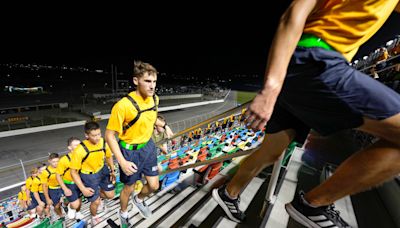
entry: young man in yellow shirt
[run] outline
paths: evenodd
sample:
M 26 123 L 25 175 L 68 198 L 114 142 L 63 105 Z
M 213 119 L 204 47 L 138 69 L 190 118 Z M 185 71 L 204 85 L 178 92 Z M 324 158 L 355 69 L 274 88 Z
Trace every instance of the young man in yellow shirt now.
M 38 205 L 38 203 L 35 198 L 32 191 L 31 190 L 33 183 L 34 178 L 38 175 L 38 170 L 37 168 L 33 168 L 31 171 L 31 176 L 26 179 L 25 183 L 26 189 L 27 203 L 27 207 L 28 213 L 29 213 L 31 218 L 35 218 L 36 216 L 36 208 Z
M 46 206 L 50 211 L 50 207 L 53 206 L 54 207 L 54 211 L 59 217 L 63 217 L 63 214 L 61 208 L 61 201 L 60 201 L 62 194 L 62 190 L 56 179 L 56 171 L 59 159 L 59 155 L 57 153 L 54 153 L 50 154 L 48 159 L 49 165 L 42 172 L 39 177 L 40 177 L 43 189 L 43 193 L 45 197 L 46 201 Z
M 21 209 L 23 210 L 27 209 L 27 195 L 26 190 L 27 190 L 25 185 L 23 185 L 21 186 L 21 190 L 18 194 L 18 202 Z
M 97 215 L 97 210 L 100 204 L 100 195 L 108 199 L 114 199 L 114 188 L 115 174 L 112 154 L 109 147 L 101 136 L 101 130 L 99 124 L 96 122 L 89 122 L 85 124 L 84 128 L 86 140 L 82 141 L 75 149 L 72 153 L 70 169 L 73 180 L 83 194 L 91 203 L 90 207 L 91 219 L 91 225 L 95 226 L 101 221 L 99 215 Z M 108 167 L 104 164 L 106 160 Z
M 36 211 L 40 218 L 43 218 L 43 210 L 48 218 L 50 216 L 50 212 L 48 207 L 46 207 L 46 199 L 44 195 L 43 190 L 42 182 L 40 176 L 42 172 L 46 169 L 46 165 L 42 165 L 44 166 L 38 167 L 38 171 L 36 176 L 33 178 L 30 190 L 32 193 L 32 202 L 34 206 L 36 203 Z
M 308 227 L 345 227 L 349 226 L 331 206 L 337 200 L 348 195 L 354 194 L 379 184 L 397 175 L 400 171 L 400 95 L 388 87 L 351 67 L 349 63 L 361 45 L 375 34 L 395 9 L 400 12 L 399 0 L 330 1 L 322 0 L 294 0 L 282 16 L 269 53 L 263 88 L 249 106 L 247 122 L 254 130 L 262 130 L 266 124 L 266 137 L 260 149 L 247 158 L 227 187 L 213 190 L 213 197 L 225 211 L 230 219 L 239 222 L 245 217 L 238 207 L 238 196 L 244 186 L 265 167 L 274 163 L 289 144 L 296 137 L 305 137 L 311 128 L 323 135 L 328 135 L 344 129 L 357 129 L 378 137 L 379 141 L 353 155 L 341 164 L 330 178 L 307 193 L 299 192 L 291 203 L 286 205 L 286 210 L 293 219 Z
M 80 212 L 81 203 L 81 199 L 82 193 L 74 182 L 71 175 L 70 170 L 70 166 L 72 155 L 73 150 L 82 142 L 77 137 L 72 137 L 67 140 L 67 145 L 69 153 L 64 156 L 59 160 L 56 172 L 56 177 L 58 182 L 62 189 L 64 194 L 67 198 L 69 203 L 68 206 L 68 212 L 67 214 L 69 219 L 83 219 L 83 215 Z
M 159 183 L 157 161 L 157 152 L 156 147 L 151 137 L 156 123 L 157 115 L 158 98 L 155 94 L 155 90 L 157 78 L 157 72 L 155 68 L 147 63 L 136 61 L 134 65 L 133 82 L 136 87 L 136 90 L 128 94 L 128 96 L 118 101 L 113 107 L 105 135 L 107 141 L 119 164 L 121 182 L 125 184 L 120 196 L 121 209 L 120 214 L 121 225 L 127 227 L 129 223 L 127 207 L 129 198 L 134 191 L 135 182 L 141 179 L 142 174 L 146 177 L 147 183 L 139 194 L 132 197 L 132 202 L 138 208 L 141 215 L 145 218 L 150 217 L 152 213 L 144 200 L 145 197 L 159 188 Z M 118 134 L 119 142 L 116 139 L 115 134 Z

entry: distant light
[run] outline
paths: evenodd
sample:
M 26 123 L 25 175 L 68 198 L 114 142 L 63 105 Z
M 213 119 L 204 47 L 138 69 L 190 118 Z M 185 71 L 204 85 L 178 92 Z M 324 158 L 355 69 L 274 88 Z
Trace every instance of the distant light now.
M 64 77 L 60 75 L 60 79 L 62 79 Z
M 10 74 L 7 74 L 7 77 L 10 77 Z
M 52 86 L 54 85 L 50 85 L 50 88 L 54 87 Z
M 38 78 L 40 78 L 40 75 L 37 75 Z

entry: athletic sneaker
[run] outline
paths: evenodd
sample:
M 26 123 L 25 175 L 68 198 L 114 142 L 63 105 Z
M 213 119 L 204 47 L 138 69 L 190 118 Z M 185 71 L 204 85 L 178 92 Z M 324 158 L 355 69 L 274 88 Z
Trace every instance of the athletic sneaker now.
M 135 196 L 131 195 L 133 196 L 132 199 L 133 204 L 137 207 L 141 216 L 145 218 L 149 218 L 152 214 L 152 213 L 148 206 L 145 202 L 144 199 L 141 203 L 137 202 L 137 195 Z
M 97 214 L 103 213 L 103 211 L 105 215 L 108 211 L 107 201 L 104 199 L 100 199 L 100 203 L 97 209 Z
M 100 223 L 101 221 L 101 217 L 98 215 L 94 216 L 92 216 L 91 219 L 91 223 L 92 227 L 93 227 Z
M 119 227 L 123 228 L 127 228 L 130 227 L 129 220 L 128 218 L 123 218 L 121 214 L 121 211 L 118 212 L 121 226 Z
M 74 219 L 76 215 L 76 210 L 71 208 L 69 203 L 68 208 L 68 210 L 67 215 L 69 219 Z
M 75 219 L 78 220 L 83 220 L 84 219 L 84 215 L 80 212 L 76 212 L 75 215 Z
M 218 189 L 213 189 L 212 194 L 212 195 L 214 199 L 222 208 L 230 219 L 235 222 L 240 223 L 245 220 L 245 215 L 239 208 L 240 200 L 239 196 L 237 199 L 230 199 L 225 193 L 225 186 L 223 186 Z
M 332 205 L 320 207 L 315 207 L 317 208 L 312 207 L 305 201 L 304 196 L 305 195 L 303 191 L 301 191 L 297 194 L 296 194 L 292 202 L 285 205 L 286 210 L 290 216 L 292 218 L 296 221 L 303 225 L 307 227 L 317 228 L 322 227 L 335 227 L 344 228 L 350 227 L 340 216 L 340 211 L 334 210 L 334 206 Z

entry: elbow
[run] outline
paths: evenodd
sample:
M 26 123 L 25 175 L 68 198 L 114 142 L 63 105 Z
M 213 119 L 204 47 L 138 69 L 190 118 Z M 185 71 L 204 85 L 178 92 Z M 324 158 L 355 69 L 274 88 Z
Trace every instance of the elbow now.
M 115 134 L 114 131 L 106 129 L 105 134 L 105 139 L 108 144 L 115 136 L 113 135 Z

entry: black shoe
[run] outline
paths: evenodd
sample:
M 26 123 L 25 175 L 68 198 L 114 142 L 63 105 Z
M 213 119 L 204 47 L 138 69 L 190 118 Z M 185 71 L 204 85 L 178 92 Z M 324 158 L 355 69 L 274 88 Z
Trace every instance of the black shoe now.
M 235 199 L 233 200 L 226 196 L 225 193 L 225 187 L 221 187 L 218 189 L 213 189 L 212 194 L 212 195 L 214 199 L 222 208 L 230 219 L 235 222 L 240 223 L 245 220 L 245 214 L 239 209 L 240 199 Z
M 309 206 L 305 204 L 304 196 L 304 192 L 300 191 L 294 198 L 292 202 L 285 205 L 286 210 L 292 219 L 307 227 L 317 228 L 322 227 L 334 227 L 345 228 L 350 227 L 340 216 L 340 212 L 335 210 L 333 205 L 314 208 Z

